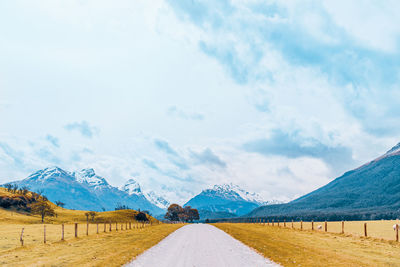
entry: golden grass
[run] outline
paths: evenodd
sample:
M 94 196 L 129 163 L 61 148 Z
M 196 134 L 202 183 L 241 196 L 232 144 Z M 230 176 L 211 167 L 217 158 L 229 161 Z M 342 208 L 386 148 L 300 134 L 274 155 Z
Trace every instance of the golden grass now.
M 293 229 L 274 226 L 266 226 L 258 224 L 239 224 L 221 223 L 215 225 L 249 246 L 254 248 L 266 257 L 285 266 L 400 266 L 400 244 L 394 241 L 387 241 L 370 238 L 364 238 L 351 235 L 304 230 Z
M 46 239 L 48 244 L 59 242 L 61 240 L 62 224 L 64 224 L 64 239 L 69 240 L 74 239 L 74 223 L 78 223 L 78 237 L 86 237 L 86 218 L 85 214 L 87 211 L 72 210 L 61 208 L 50 202 L 48 203 L 54 208 L 57 215 L 56 217 L 46 217 L 43 225 L 39 215 L 35 215 L 25 212 L 21 212 L 0 208 L 0 253 L 16 248 L 21 246 L 19 239 L 22 228 L 24 228 L 24 243 L 26 246 L 43 244 L 44 239 L 43 235 L 44 229 L 44 225 L 46 225 Z M 118 224 L 118 230 L 121 231 L 121 223 L 124 230 L 131 221 L 131 228 L 138 228 L 138 223 L 133 217 L 139 212 L 132 210 L 117 210 L 119 211 L 98 212 L 94 220 L 89 223 L 89 236 L 96 235 L 97 229 L 97 223 L 99 223 L 99 232 L 104 234 L 104 226 L 103 222 L 107 222 L 106 231 L 109 232 L 109 223 L 112 223 L 112 231 L 115 231 L 116 221 Z M 11 193 L 0 187 L 0 196 L 18 196 L 18 194 Z M 151 224 L 158 224 L 159 221 L 148 215 Z
M 115 230 L 107 233 L 93 234 L 79 238 L 74 238 L 64 241 L 56 241 L 45 244 L 35 244 L 0 252 L 0 265 L 3 266 L 120 266 L 130 261 L 136 256 L 156 244 L 178 228 L 183 224 L 161 224 L 159 225 L 149 226 L 142 229 L 127 230 L 115 232 Z
M 380 238 L 388 240 L 396 240 L 396 234 L 393 228 L 394 223 L 400 224 L 399 220 L 379 220 L 375 221 L 344 221 L 344 234 L 351 234 L 357 236 L 364 236 L 364 223 L 367 223 L 367 234 L 369 237 Z M 341 233 L 342 225 L 342 221 L 336 221 L 332 222 L 327 222 L 327 228 L 328 232 L 337 233 Z M 312 230 L 311 222 L 303 222 L 303 230 Z M 324 231 L 324 222 L 314 222 L 314 229 L 317 230 L 317 226 L 320 225 L 322 226 L 322 231 Z M 299 230 L 301 226 L 300 222 L 294 222 L 294 227 Z M 287 223 L 287 227 L 291 227 L 291 223 Z M 284 223 L 280 223 L 281 227 Z

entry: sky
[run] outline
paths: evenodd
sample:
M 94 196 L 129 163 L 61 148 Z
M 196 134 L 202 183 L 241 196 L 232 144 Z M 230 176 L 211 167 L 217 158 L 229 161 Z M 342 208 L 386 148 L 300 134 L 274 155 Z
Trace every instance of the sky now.
M 183 203 L 202 190 L 215 184 L 234 183 L 269 200 L 289 201 L 324 185 L 345 172 L 381 155 L 400 141 L 400 18 L 396 11 L 400 9 L 400 1 L 225 1 L 119 0 L 21 1 L 0 1 L 0 183 L 21 179 L 38 170 L 50 166 L 58 166 L 68 171 L 92 168 L 114 186 L 119 186 L 131 178 L 137 180 L 146 192 L 152 190 L 173 202 Z

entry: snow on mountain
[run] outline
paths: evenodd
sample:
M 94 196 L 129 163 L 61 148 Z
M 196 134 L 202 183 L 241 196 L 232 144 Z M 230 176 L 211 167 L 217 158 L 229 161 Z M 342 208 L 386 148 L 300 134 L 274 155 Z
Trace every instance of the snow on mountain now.
M 264 204 L 265 202 L 259 195 L 255 193 L 251 193 L 243 189 L 237 185 L 231 183 L 229 184 L 216 185 L 211 189 L 221 194 L 231 195 L 231 192 L 234 192 L 240 196 L 243 200 L 259 204 Z
M 66 177 L 70 177 L 70 174 L 67 172 L 58 167 L 54 166 L 53 166 L 38 171 L 32 174 L 25 179 L 26 180 L 38 182 L 42 182 L 42 183 L 49 179 L 53 179 L 62 177 L 62 178 Z
M 130 195 L 143 195 L 143 193 L 140 186 L 138 182 L 133 179 L 129 179 L 124 185 L 119 188 L 120 190 L 129 194 Z
M 132 179 L 128 180 L 126 184 L 121 188 L 112 186 L 102 177 L 97 175 L 93 169 L 89 168 L 79 171 L 71 172 L 65 171 L 58 167 L 50 167 L 35 172 L 23 180 L 12 182 L 20 186 L 27 186 L 33 191 L 41 191 L 48 197 L 50 201 L 61 201 L 66 203 L 66 207 L 71 209 L 100 211 L 103 210 L 114 210 L 117 205 L 125 205 L 133 209 L 147 210 L 154 214 L 160 214 L 164 212 L 163 208 L 158 207 L 162 201 L 162 199 L 153 198 L 159 202 L 158 205 L 153 204 L 142 192 L 138 183 Z
M 400 153 L 400 143 L 399 143 L 384 154 L 387 156 L 388 155 L 392 155 Z
M 269 204 L 269 202 L 265 202 L 258 194 L 249 192 L 234 184 L 230 183 L 230 184 L 215 185 L 211 188 L 203 190 L 201 193 L 195 196 L 187 202 L 184 206 L 190 206 L 199 210 L 201 219 L 205 219 L 206 217 L 215 216 L 220 217 L 227 216 L 231 217 L 244 215 L 248 213 L 259 206 Z
M 170 203 L 170 202 L 165 199 L 164 197 L 158 195 L 153 191 L 149 191 L 151 192 L 146 193 L 146 197 L 150 202 L 159 207 L 163 209 L 167 209 L 169 207 Z
M 134 195 L 141 196 L 145 197 L 148 201 L 160 208 L 163 209 L 167 209 L 170 203 L 163 197 L 158 195 L 153 191 L 147 192 L 149 193 L 144 193 L 141 188 L 139 183 L 133 179 L 130 179 L 122 186 L 118 189 L 130 195 Z
M 87 184 L 92 187 L 96 188 L 103 187 L 111 187 L 108 183 L 104 178 L 97 175 L 95 173 L 94 169 L 90 168 L 86 169 L 81 169 L 83 170 L 76 172 L 74 172 L 70 175 L 74 176 L 77 181 L 82 184 L 86 183 Z

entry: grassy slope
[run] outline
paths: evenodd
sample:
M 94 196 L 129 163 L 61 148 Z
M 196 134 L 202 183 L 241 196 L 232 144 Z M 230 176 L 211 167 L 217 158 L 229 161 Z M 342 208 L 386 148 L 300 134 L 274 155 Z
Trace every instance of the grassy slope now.
M 53 265 L 62 266 L 119 266 L 129 261 L 134 257 L 157 243 L 183 225 L 156 224 L 140 229 L 136 229 L 136 223 L 132 217 L 137 211 L 127 210 L 104 212 L 99 212 L 93 224 L 90 225 L 88 237 L 86 234 L 86 211 L 69 210 L 58 207 L 49 202 L 55 209 L 57 217 L 46 217 L 45 221 L 47 236 L 47 244 L 43 244 L 43 227 L 40 216 L 0 208 L 0 266 L 22 266 L 49 266 Z M 133 229 L 127 231 L 124 223 L 124 230 L 115 231 L 115 224 L 112 225 L 113 232 L 109 232 L 109 227 L 107 223 L 107 233 L 103 232 L 103 223 L 99 228 L 100 233 L 96 234 L 96 222 L 134 222 Z M 80 223 L 78 228 L 79 238 L 73 238 L 73 226 L 75 222 Z M 20 247 L 19 238 L 22 227 L 24 230 L 25 247 Z M 61 233 L 61 223 L 65 223 L 65 241 L 60 241 Z M 16 195 L 5 191 L 4 188 L 0 188 L 0 196 L 9 196 Z M 158 220 L 151 217 L 150 220 L 154 222 Z
M 86 222 L 86 218 L 85 213 L 88 211 L 71 210 L 58 207 L 56 205 L 49 201 L 49 203 L 55 210 L 57 217 L 45 217 L 45 223 L 71 223 L 78 222 L 82 223 Z M 33 215 L 28 213 L 22 212 L 17 212 L 0 208 L 0 224 L 7 224 L 11 223 L 16 224 L 28 224 L 41 223 L 41 219 L 39 215 Z M 137 211 L 127 210 L 121 210 L 117 211 L 98 212 L 96 217 L 95 222 L 116 222 L 135 221 L 133 215 L 137 213 Z M 0 187 L 0 196 L 14 196 L 18 195 L 6 191 L 4 188 Z M 151 221 L 155 222 L 157 221 L 154 217 L 148 217 Z
M 249 246 L 254 248 L 266 257 L 285 266 L 400 266 L 400 244 L 393 241 L 385 241 L 368 238 L 363 238 L 346 235 L 295 230 L 254 224 L 227 224 L 214 224 L 218 227 Z
M 134 257 L 156 244 L 168 235 L 183 225 L 164 224 L 153 226 L 142 229 L 129 230 L 107 233 L 94 234 L 87 237 L 56 242 L 51 244 L 44 244 L 30 245 L 10 250 L 0 254 L 0 265 L 3 266 L 98 266 L 120 266 L 132 260 Z

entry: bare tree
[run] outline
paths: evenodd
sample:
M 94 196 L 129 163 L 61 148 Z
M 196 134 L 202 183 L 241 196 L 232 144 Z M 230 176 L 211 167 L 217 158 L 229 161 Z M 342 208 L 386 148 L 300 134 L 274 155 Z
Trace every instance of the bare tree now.
M 62 202 L 58 200 L 58 201 L 55 202 L 56 205 L 63 208 L 65 205 L 66 204 Z
M 49 217 L 55 216 L 55 212 L 48 202 L 44 201 L 40 201 L 31 205 L 31 211 L 33 214 L 37 214 L 41 215 L 41 219 L 43 223 L 46 216 L 51 216 Z
M 12 190 L 12 184 L 8 183 L 4 185 L 4 186 L 8 192 L 11 192 Z
M 29 187 L 27 186 L 22 186 L 20 189 L 21 194 L 26 195 L 27 195 L 27 194 L 29 191 Z
M 94 221 L 95 217 L 97 214 L 96 212 L 92 211 L 90 211 L 89 214 L 91 218 L 92 221 Z
M 13 184 L 12 187 L 12 192 L 15 193 L 16 193 L 18 189 L 18 185 L 17 184 Z

